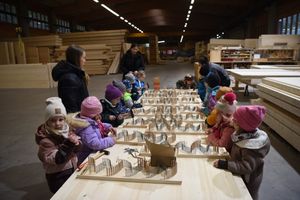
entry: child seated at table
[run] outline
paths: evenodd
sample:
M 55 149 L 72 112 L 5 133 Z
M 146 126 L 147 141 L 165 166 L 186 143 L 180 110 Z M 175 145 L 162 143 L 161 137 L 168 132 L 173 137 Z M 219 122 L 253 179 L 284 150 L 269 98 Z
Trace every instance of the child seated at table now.
M 176 88 L 179 89 L 196 89 L 197 87 L 197 86 L 192 75 L 190 74 L 186 74 L 183 80 L 178 80 L 176 83 Z

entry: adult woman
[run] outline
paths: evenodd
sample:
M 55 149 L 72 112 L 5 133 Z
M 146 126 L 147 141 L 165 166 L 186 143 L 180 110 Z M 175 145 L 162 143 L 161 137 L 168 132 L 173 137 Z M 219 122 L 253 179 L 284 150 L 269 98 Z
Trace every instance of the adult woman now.
M 123 74 L 123 79 L 124 79 L 126 74 L 131 71 L 131 72 L 135 73 L 140 70 L 145 70 L 144 61 L 142 55 L 139 51 L 137 44 L 132 44 L 130 48 L 123 57 L 120 63 L 120 68 Z
M 82 102 L 85 98 L 89 96 L 87 85 L 87 76 L 82 68 L 84 66 L 86 59 L 86 54 L 84 50 L 78 46 L 72 45 L 67 48 L 66 53 L 66 61 L 62 60 L 53 68 L 52 73 L 52 77 L 54 81 L 58 81 L 58 95 L 61 99 L 68 113 L 76 112 L 80 111 L 80 107 Z

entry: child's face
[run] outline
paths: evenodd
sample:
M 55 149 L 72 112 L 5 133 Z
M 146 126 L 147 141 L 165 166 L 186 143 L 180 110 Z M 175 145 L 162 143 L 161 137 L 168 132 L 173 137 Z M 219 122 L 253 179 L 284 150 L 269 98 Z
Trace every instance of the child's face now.
M 101 115 L 99 114 L 97 115 L 93 118 L 95 121 L 101 121 L 102 119 Z
M 47 123 L 50 128 L 57 130 L 62 130 L 64 126 L 65 122 L 65 118 L 64 117 L 60 117 L 61 116 L 57 117 L 53 117 L 48 120 Z
M 139 79 L 140 81 L 144 81 L 145 80 L 145 76 L 142 74 L 143 75 L 139 75 Z
M 116 106 L 120 101 L 120 96 L 119 98 L 111 100 L 111 104 L 114 106 Z

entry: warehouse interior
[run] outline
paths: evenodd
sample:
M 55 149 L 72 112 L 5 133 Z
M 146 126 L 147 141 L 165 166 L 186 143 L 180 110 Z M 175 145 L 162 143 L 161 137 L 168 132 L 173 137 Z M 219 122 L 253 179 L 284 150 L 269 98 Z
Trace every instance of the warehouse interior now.
M 89 95 L 104 98 L 106 85 L 115 80 L 122 80 L 122 73 L 120 69 L 120 62 L 132 44 L 137 44 L 145 63 L 146 82 L 152 90 L 155 80 L 160 79 L 160 89 L 171 89 L 176 87 L 176 82 L 188 74 L 192 74 L 196 82 L 201 78 L 198 61 L 201 56 L 207 56 L 212 63 L 216 63 L 228 71 L 231 81 L 231 86 L 236 94 L 239 106 L 255 104 L 264 105 L 267 109 L 266 118 L 260 128 L 266 132 L 271 142 L 270 153 L 265 157 L 263 176 L 259 191 L 259 199 L 299 199 L 300 164 L 300 103 L 300 0 L 189 0 L 161 1 L 113 0 L 109 1 L 95 0 L 0 0 L 0 106 L 2 114 L 1 119 L 0 150 L 0 199 L 99 199 L 102 192 L 100 188 L 104 185 L 114 191 L 109 195 L 103 196 L 103 199 L 128 199 L 155 198 L 159 189 L 162 194 L 161 198 L 169 199 L 167 186 L 155 190 L 140 188 L 141 196 L 131 183 L 121 183 L 117 186 L 107 185 L 101 182 L 88 180 L 88 184 L 71 179 L 55 194 L 51 193 L 48 187 L 43 166 L 37 155 L 38 149 L 34 136 L 38 126 L 44 122 L 45 100 L 49 97 L 58 96 L 56 83 L 51 76 L 51 72 L 58 62 L 65 59 L 65 52 L 69 45 L 75 44 L 81 46 L 86 52 L 85 72 L 90 76 L 88 87 Z M 183 192 L 179 194 L 178 199 L 251 199 L 251 195 L 245 196 L 239 193 L 244 190 L 232 189 L 231 186 L 220 188 L 210 182 L 201 186 L 199 192 L 192 197 Z M 238 70 L 253 70 L 248 77 Z M 117 198 L 113 193 L 117 193 L 120 188 L 120 194 Z M 229 179 L 222 179 L 224 186 Z M 243 184 L 236 188 L 248 188 Z M 195 175 L 187 178 L 195 179 Z M 132 191 L 137 192 L 130 197 Z

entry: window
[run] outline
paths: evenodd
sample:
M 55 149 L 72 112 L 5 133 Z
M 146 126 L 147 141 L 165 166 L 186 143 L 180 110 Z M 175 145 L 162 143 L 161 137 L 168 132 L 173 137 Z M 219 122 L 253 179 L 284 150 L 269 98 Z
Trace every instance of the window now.
M 70 23 L 67 21 L 59 19 L 58 18 L 56 24 L 57 28 L 57 32 L 62 33 L 70 32 Z
M 300 13 L 299 13 L 279 19 L 277 25 L 277 33 L 280 34 L 291 34 L 295 35 L 296 34 L 300 35 Z
M 6 3 L 0 2 L 0 21 L 3 22 L 13 24 L 18 24 L 18 22 L 16 14 L 16 7 L 13 5 L 8 4 Z
M 85 31 L 86 30 L 85 27 L 86 26 L 76 25 L 76 30 L 79 31 Z
M 45 15 L 41 13 L 29 10 L 28 9 L 29 26 L 32 28 L 45 30 L 49 30 L 49 27 L 48 16 Z

